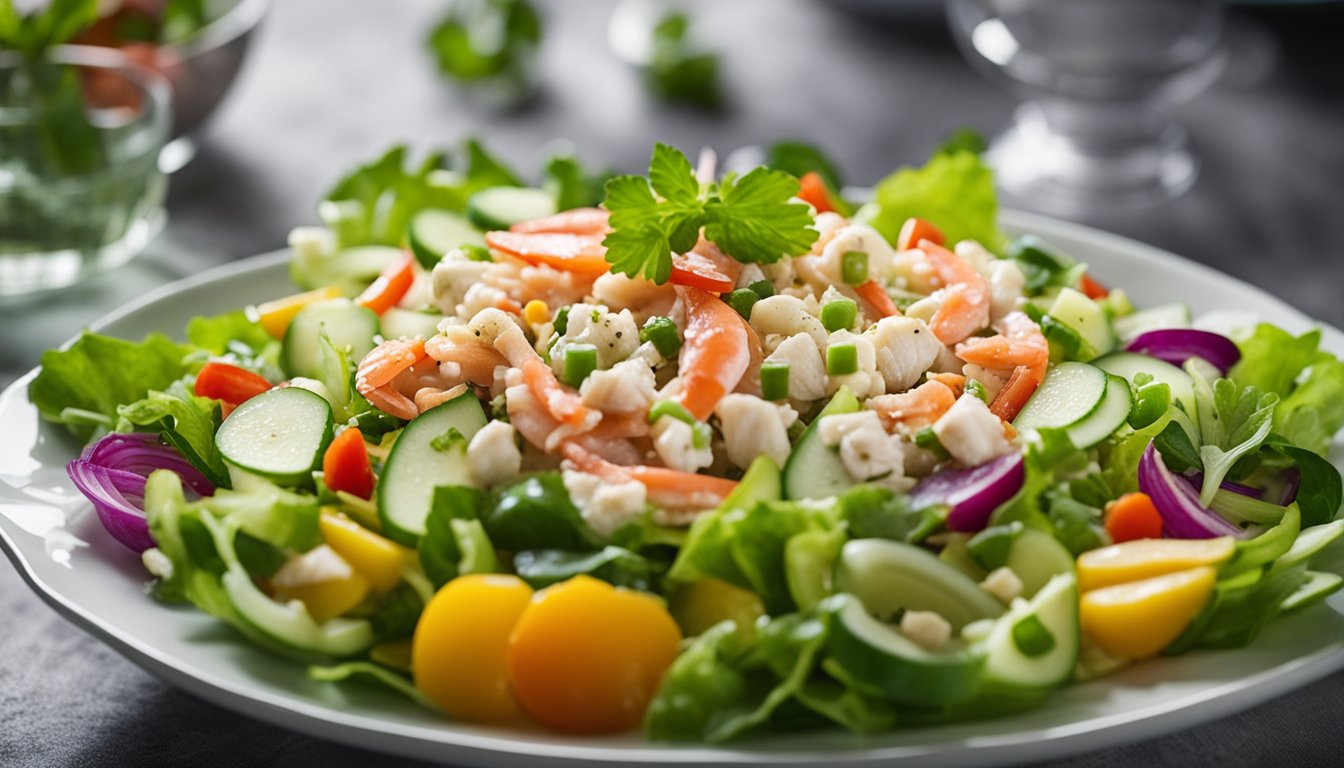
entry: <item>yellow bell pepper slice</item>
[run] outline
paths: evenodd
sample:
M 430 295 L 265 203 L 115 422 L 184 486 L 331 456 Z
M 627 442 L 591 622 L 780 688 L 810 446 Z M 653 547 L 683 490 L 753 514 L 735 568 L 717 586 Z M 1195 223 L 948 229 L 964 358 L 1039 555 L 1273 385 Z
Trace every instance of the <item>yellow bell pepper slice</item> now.
M 1093 590 L 1084 594 L 1080 601 L 1080 619 L 1082 630 L 1095 645 L 1112 656 L 1129 659 L 1140 659 L 1154 656 L 1181 635 L 1207 603 L 1213 591 L 1216 580 L 1216 570 L 1209 566 L 1200 566 L 1191 569 Z
M 373 590 L 379 593 L 384 593 L 394 588 L 401 582 L 403 565 L 412 554 L 411 550 L 365 528 L 359 524 L 329 507 L 324 507 L 319 520 L 319 525 L 324 541 L 357 572 L 366 579 Z
M 1080 591 L 1087 592 L 1092 590 L 1187 570 L 1200 566 L 1212 566 L 1220 564 L 1231 558 L 1235 550 L 1235 542 L 1230 536 L 1210 539 L 1140 539 L 1084 552 L 1077 558 L 1077 572 Z
M 256 306 L 257 321 L 273 338 L 282 339 L 292 319 L 302 308 L 317 301 L 341 297 L 340 290 L 333 285 L 266 302 Z

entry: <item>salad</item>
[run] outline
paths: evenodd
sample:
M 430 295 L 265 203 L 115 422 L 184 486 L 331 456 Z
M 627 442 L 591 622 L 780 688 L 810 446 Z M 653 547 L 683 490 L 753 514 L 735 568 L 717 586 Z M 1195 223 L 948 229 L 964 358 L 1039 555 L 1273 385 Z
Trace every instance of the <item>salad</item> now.
M 373 680 L 463 723 L 531 724 L 572 734 L 643 730 L 650 739 L 720 742 L 763 730 L 839 726 L 861 733 L 1003 714 L 1036 704 L 1056 689 L 1161 655 L 1245 645 L 1279 615 L 1308 608 L 1344 585 L 1319 556 L 1342 532 L 1340 474 L 1324 456 L 1344 420 L 1344 363 L 1320 348 L 1319 330 L 1296 336 L 1267 323 L 1224 334 L 1195 328 L 1184 305 L 1139 308 L 1047 242 L 1000 232 L 991 174 L 974 151 L 953 146 L 882 181 L 861 207 L 841 198 L 835 170 L 815 151 L 778 153 L 790 163 L 717 175 L 709 152 L 695 166 L 676 148 L 656 146 L 647 176 L 590 175 L 572 157 L 552 157 L 535 187 L 472 142 L 409 168 L 403 147 L 349 173 L 318 207 L 323 226 L 295 228 L 290 238 L 296 294 L 190 322 L 183 343 L 156 333 L 136 343 L 89 333 L 45 357 L 28 393 L 41 412 L 89 443 L 68 471 L 111 535 L 141 557 L 157 601 L 194 604 L 260 647 L 306 664 L 316 680 Z

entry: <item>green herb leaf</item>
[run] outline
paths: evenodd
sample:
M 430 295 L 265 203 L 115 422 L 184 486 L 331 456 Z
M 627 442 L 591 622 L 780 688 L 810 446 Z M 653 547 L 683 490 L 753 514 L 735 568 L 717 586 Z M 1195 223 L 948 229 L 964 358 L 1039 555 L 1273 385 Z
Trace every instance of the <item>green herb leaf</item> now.
M 922 168 L 903 168 L 879 182 L 874 195 L 876 210 L 869 222 L 891 242 L 895 242 L 904 223 L 909 217 L 918 217 L 931 222 L 944 232 L 949 244 L 972 238 L 993 251 L 999 251 L 1006 240 L 997 225 L 997 200 L 992 172 L 975 153 L 963 151 L 936 155 Z
M 541 39 L 542 27 L 540 19 L 531 4 L 525 0 L 457 0 L 451 4 L 449 12 L 434 29 L 428 41 L 442 74 L 461 83 L 473 83 L 498 77 L 512 80 L 515 88 L 526 89 L 531 77 L 532 58 Z
M 646 82 L 653 93 L 667 101 L 683 103 L 707 109 L 717 108 L 722 101 L 719 79 L 718 56 L 695 49 L 688 37 L 690 21 L 686 14 L 674 11 L 664 16 L 652 30 L 651 56 L 645 70 Z
M 0 3 L 0 48 L 14 49 L 30 59 L 39 56 L 50 47 L 64 43 L 97 20 L 98 4 L 96 0 L 54 0 L 36 7 L 33 3 L 22 4 L 9 0 Z
M 706 236 L 728 254 L 743 262 L 772 263 L 782 258 L 806 253 L 818 236 L 807 205 L 789 201 L 800 191 L 797 180 L 785 172 L 759 167 L 736 180 L 725 180 L 717 200 L 711 199 L 707 205 Z

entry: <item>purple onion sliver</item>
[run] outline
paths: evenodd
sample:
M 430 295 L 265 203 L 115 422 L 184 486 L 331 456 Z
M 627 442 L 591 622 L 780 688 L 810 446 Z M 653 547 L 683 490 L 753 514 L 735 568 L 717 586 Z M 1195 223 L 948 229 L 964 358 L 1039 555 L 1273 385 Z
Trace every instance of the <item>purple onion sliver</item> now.
M 1134 339 L 1125 347 L 1127 351 L 1145 354 L 1179 366 L 1192 357 L 1200 357 L 1216 367 L 1225 375 L 1240 358 L 1240 352 L 1235 343 L 1226 337 L 1213 332 L 1190 329 L 1162 329 L 1145 332 Z
M 1225 480 L 1220 485 L 1220 489 L 1239 495 L 1260 500 L 1263 496 L 1263 490 L 1252 486 Z M 1194 472 L 1189 475 L 1177 475 L 1190 483 L 1197 492 L 1202 488 L 1203 480 L 1203 474 L 1199 472 Z
M 1301 474 L 1297 467 L 1291 467 L 1284 472 L 1286 484 L 1279 503 L 1282 506 L 1287 506 L 1293 503 L 1296 499 L 1299 491 L 1301 480 Z
M 106 436 L 85 450 L 82 459 L 103 466 L 132 472 L 146 477 L 157 469 L 168 469 L 179 475 L 185 486 L 202 496 L 211 495 L 214 491 L 213 484 L 173 448 L 163 442 L 157 433 L 114 433 Z
M 1154 445 L 1150 443 L 1140 461 L 1138 469 L 1138 482 L 1140 490 L 1150 497 L 1162 518 L 1165 533 L 1174 538 L 1190 539 L 1213 538 L 1221 536 L 1246 537 L 1247 533 L 1199 503 L 1199 497 L 1187 478 L 1180 479 L 1166 467 Z
M 69 463 L 67 471 L 76 486 L 91 502 L 104 528 L 119 542 L 138 553 L 155 546 L 141 505 L 126 497 L 127 493 L 142 501 L 147 479 L 134 473 L 111 469 L 80 459 Z
M 950 507 L 946 526 L 953 531 L 970 532 L 982 530 L 987 524 L 990 516 L 997 507 L 1019 491 L 1026 479 L 1022 455 L 1018 452 L 1013 452 L 972 468 L 957 470 L 947 470 L 925 478 L 910 492 L 909 497 L 918 506 L 933 504 L 945 504 Z

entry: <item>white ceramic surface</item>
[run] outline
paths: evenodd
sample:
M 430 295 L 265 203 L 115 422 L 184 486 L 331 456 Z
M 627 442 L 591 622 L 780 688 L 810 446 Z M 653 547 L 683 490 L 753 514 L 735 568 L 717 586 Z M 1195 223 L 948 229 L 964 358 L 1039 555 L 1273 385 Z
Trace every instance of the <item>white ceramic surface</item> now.
M 0 544 L 31 587 L 57 611 L 142 667 L 191 693 L 244 714 L 310 734 L 367 748 L 462 765 L 537 766 L 573 761 L 625 764 L 731 765 L 777 763 L 820 765 L 900 762 L 911 765 L 986 765 L 1057 756 L 1160 735 L 1254 705 L 1344 667 L 1344 593 L 1310 610 L 1273 623 L 1249 648 L 1155 660 L 1100 681 L 1061 690 L 1032 712 L 995 720 L 905 730 L 863 739 L 836 731 L 767 736 L 722 747 L 650 745 L 637 737 L 567 738 L 545 733 L 464 726 L 442 720 L 376 688 L 355 684 L 333 685 L 308 681 L 301 665 L 271 657 L 246 645 L 231 629 L 194 610 L 163 607 L 144 595 L 145 576 L 136 558 L 109 537 L 67 479 L 63 466 L 80 448 L 61 431 L 41 422 L 25 396 L 29 373 L 0 397 Z M 1239 281 L 1133 241 L 1036 216 L 1006 212 L 1003 224 L 1012 232 L 1030 231 L 1092 266 L 1092 274 L 1105 283 L 1124 287 L 1141 306 L 1184 299 L 1197 314 L 1223 308 L 1257 314 L 1299 332 L 1312 323 L 1289 305 Z M 150 294 L 92 326 L 104 332 L 136 339 L 153 330 L 179 330 L 191 315 L 217 312 L 291 292 L 281 252 L 215 269 Z M 1324 346 L 1344 355 L 1344 334 L 1325 327 Z M 1337 443 L 1331 456 L 1339 465 L 1344 446 Z

